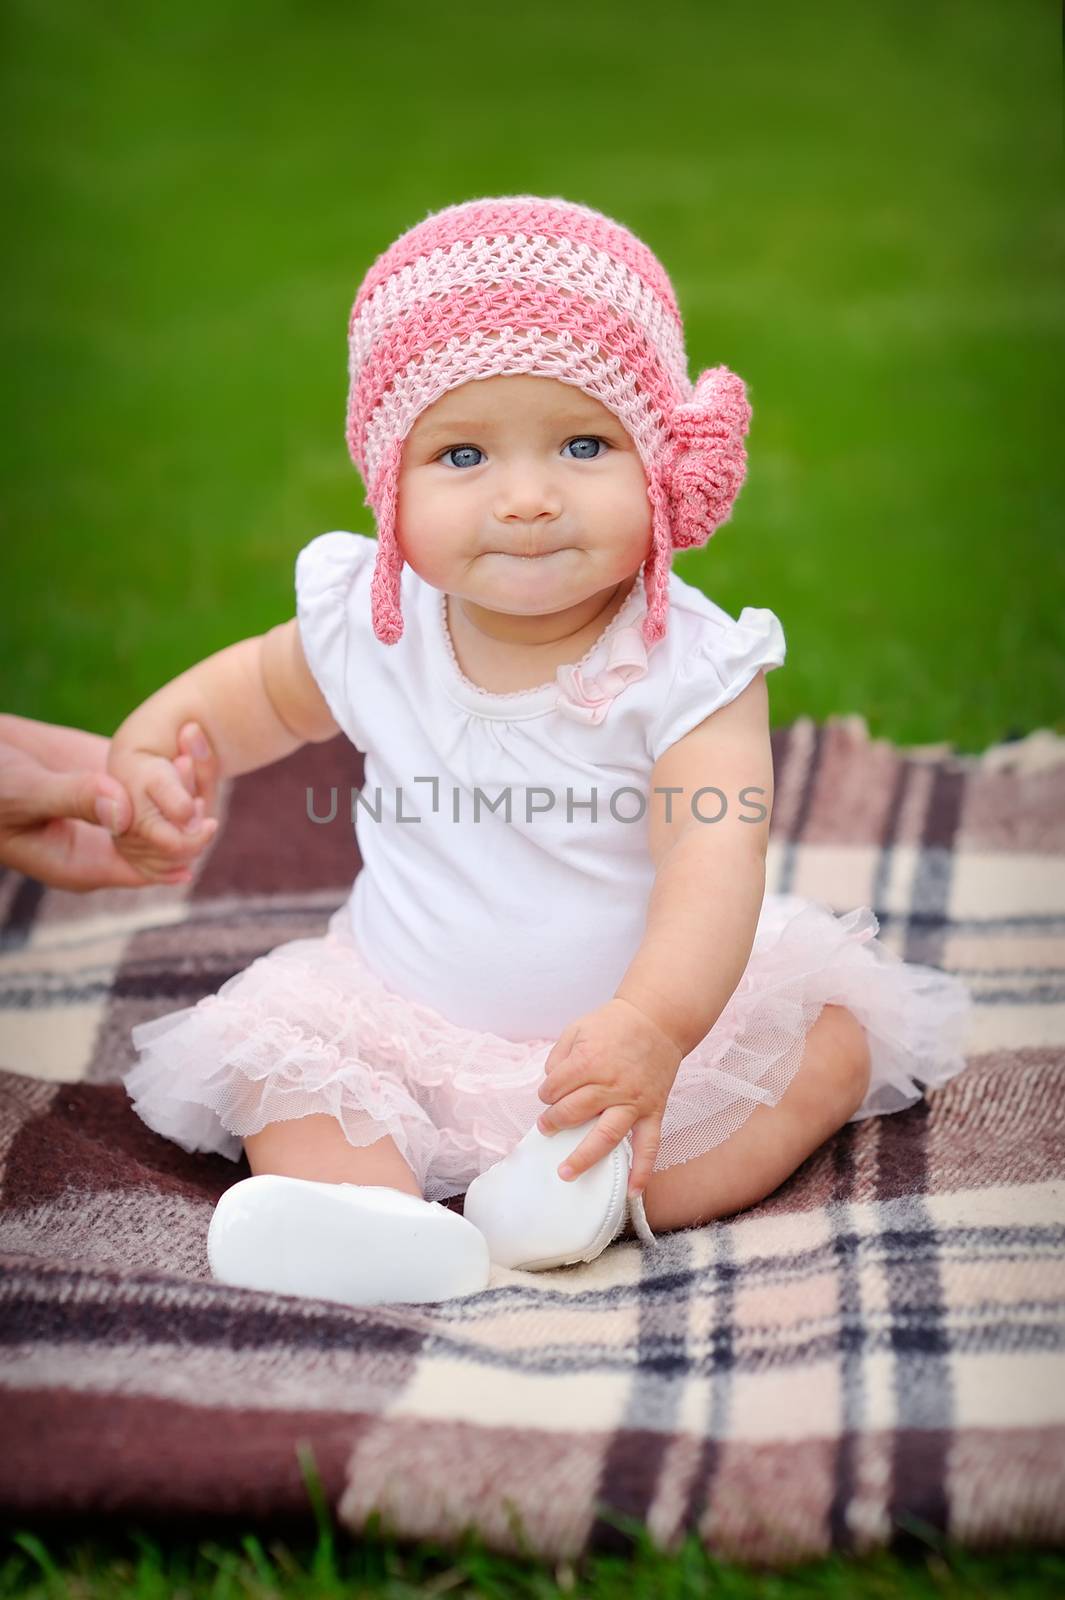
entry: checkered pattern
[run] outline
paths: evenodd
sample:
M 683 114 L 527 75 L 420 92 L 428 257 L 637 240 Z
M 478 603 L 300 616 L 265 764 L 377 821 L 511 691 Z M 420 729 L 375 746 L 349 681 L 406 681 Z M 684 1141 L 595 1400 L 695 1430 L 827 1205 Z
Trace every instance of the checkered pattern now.
M 283 940 L 319 933 L 351 884 L 351 826 L 308 822 L 305 788 L 361 784 L 361 758 L 340 738 L 235 781 L 224 792 L 220 835 L 190 888 L 76 895 L 44 890 L 13 873 L 0 880 L 0 1244 L 1 1507 L 10 1514 L 216 1515 L 313 1521 L 297 1452 L 309 1446 L 331 1506 L 352 1531 L 377 1510 L 401 1537 L 451 1539 L 472 1522 L 492 1547 L 556 1557 L 630 1547 L 620 1522 L 634 1517 L 665 1547 L 693 1530 L 719 1555 L 773 1562 L 886 1543 L 917 1521 L 974 1543 L 1059 1540 L 1065 1533 L 1065 1270 L 1063 1066 L 1065 1031 L 1065 740 L 1046 732 L 966 758 L 944 746 L 899 750 L 848 718 L 796 723 L 773 734 L 777 778 L 767 887 L 821 898 L 841 911 L 869 903 L 898 954 L 964 975 L 976 1001 L 967 1072 L 912 1111 L 847 1126 L 768 1200 L 731 1222 L 664 1235 L 653 1252 L 624 1240 L 589 1265 L 536 1275 L 496 1268 L 487 1292 L 436 1306 L 356 1309 L 235 1289 L 210 1280 L 204 1242 L 215 1201 L 248 1167 L 184 1150 L 152 1133 L 133 1113 L 118 1076 L 130 1063 L 130 1025 L 195 1000 Z

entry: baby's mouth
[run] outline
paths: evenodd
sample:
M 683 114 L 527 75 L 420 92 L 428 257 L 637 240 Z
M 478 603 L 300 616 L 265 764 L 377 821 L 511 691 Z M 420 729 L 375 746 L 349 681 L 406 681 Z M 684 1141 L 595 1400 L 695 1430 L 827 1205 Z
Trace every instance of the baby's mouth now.
M 516 552 L 497 551 L 489 552 L 491 554 L 502 555 L 514 560 L 533 561 L 543 560 L 557 554 L 564 553 L 564 547 L 556 550 L 542 552 L 535 554 L 524 554 Z

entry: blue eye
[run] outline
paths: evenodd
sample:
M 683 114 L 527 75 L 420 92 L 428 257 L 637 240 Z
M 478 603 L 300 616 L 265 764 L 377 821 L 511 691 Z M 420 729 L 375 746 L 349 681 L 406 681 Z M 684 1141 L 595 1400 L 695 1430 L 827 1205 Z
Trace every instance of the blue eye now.
M 443 460 L 447 457 L 453 455 L 460 455 L 473 453 L 479 455 L 483 454 L 478 447 L 466 446 L 451 447 L 443 452 L 438 459 Z M 471 463 L 463 463 L 462 465 L 470 465 Z M 472 463 L 474 466 L 479 463 Z
M 449 445 L 447 450 L 441 450 L 436 459 L 450 466 L 459 466 L 459 462 L 446 462 L 446 458 L 463 454 L 474 454 L 481 457 L 485 452 L 477 445 Z M 609 446 L 605 439 L 593 434 L 577 434 L 577 438 L 569 438 L 563 446 L 563 450 L 569 450 L 570 445 L 600 445 L 609 450 Z M 571 461 L 599 461 L 601 450 L 590 456 L 571 456 Z M 480 461 L 467 462 L 461 466 L 480 466 Z
M 581 436 L 569 441 L 564 448 L 568 448 L 572 445 L 577 445 L 592 444 L 598 447 L 604 446 L 607 442 L 595 436 Z M 598 459 L 599 452 L 598 449 L 595 455 L 581 455 L 570 459 L 590 460 Z

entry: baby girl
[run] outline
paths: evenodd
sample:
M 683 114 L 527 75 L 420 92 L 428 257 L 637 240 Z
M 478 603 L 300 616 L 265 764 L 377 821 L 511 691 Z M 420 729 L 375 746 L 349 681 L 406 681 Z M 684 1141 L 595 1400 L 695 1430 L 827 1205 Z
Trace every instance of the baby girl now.
M 377 538 L 337 531 L 312 539 L 295 561 L 296 616 L 192 666 L 132 712 L 113 736 L 109 768 L 131 794 L 135 822 L 118 847 L 142 872 L 162 879 L 206 847 L 216 826 L 173 769 L 182 724 L 200 722 L 226 777 L 239 775 L 342 732 L 365 756 L 365 784 L 352 807 L 362 867 L 324 934 L 278 945 L 197 1004 L 137 1026 L 126 1086 L 143 1121 L 184 1148 L 247 1157 L 251 1172 L 220 1199 L 207 1240 L 212 1271 L 224 1282 L 357 1304 L 437 1300 L 484 1289 L 492 1266 L 536 1270 L 592 1258 L 630 1228 L 640 1239 L 730 1215 L 768 1195 L 847 1120 L 900 1110 L 959 1071 L 971 997 L 956 977 L 903 961 L 877 940 L 878 920 L 865 905 L 840 916 L 823 903 L 765 891 L 773 780 L 766 674 L 785 661 L 783 628 L 769 609 L 745 606 L 737 619 L 671 571 L 671 552 L 703 545 L 730 514 L 744 477 L 750 409 L 743 380 L 721 365 L 690 382 L 680 313 L 664 266 L 629 229 L 580 203 L 520 196 L 455 204 L 412 227 L 370 266 L 350 315 L 347 443 L 377 522 Z

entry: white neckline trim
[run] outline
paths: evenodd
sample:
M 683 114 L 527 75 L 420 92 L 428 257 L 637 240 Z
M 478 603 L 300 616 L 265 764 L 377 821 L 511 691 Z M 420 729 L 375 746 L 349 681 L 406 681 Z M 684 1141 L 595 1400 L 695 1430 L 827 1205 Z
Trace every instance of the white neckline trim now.
M 464 709 L 491 720 L 519 720 L 542 715 L 555 709 L 560 687 L 557 677 L 543 684 L 522 690 L 499 693 L 476 684 L 463 673 L 456 656 L 447 621 L 447 593 L 425 586 L 429 620 L 428 634 L 441 669 L 443 686 L 449 698 Z M 582 670 L 607 647 L 614 634 L 647 610 L 644 588 L 644 563 L 640 567 L 630 591 L 622 605 L 595 641 L 575 665 Z

